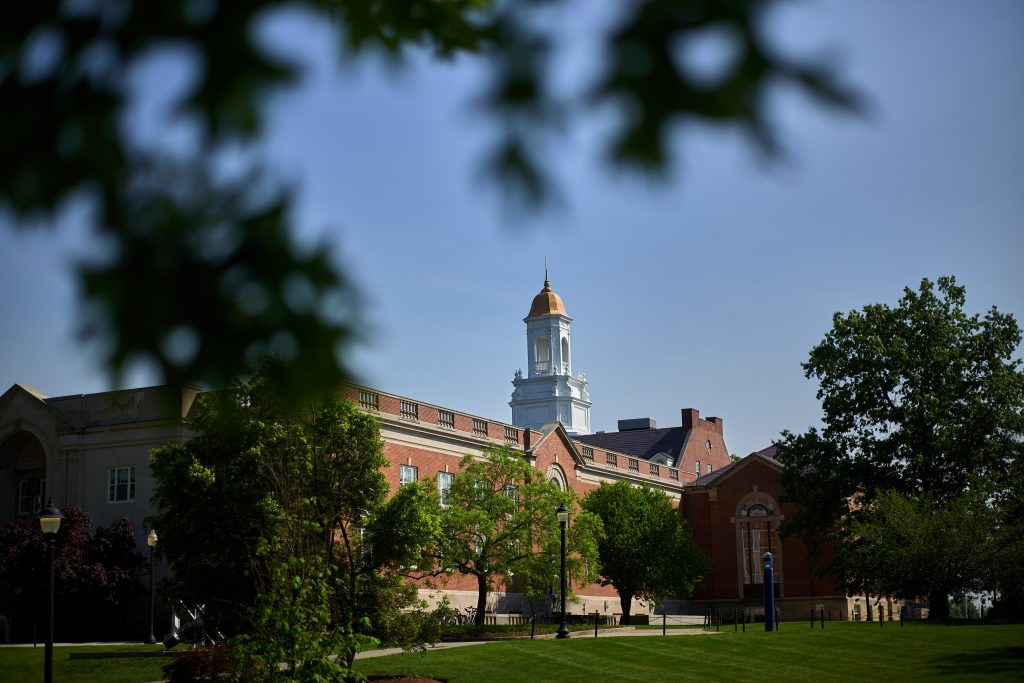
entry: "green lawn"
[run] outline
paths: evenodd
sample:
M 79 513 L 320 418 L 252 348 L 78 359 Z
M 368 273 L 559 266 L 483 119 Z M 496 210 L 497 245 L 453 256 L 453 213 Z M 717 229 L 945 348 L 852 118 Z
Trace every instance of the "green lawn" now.
M 939 677 L 949 680 L 1024 680 L 1024 626 L 948 626 L 917 623 L 901 628 L 896 624 L 828 623 L 824 631 L 796 622 L 784 624 L 781 632 L 769 634 L 755 629 L 740 634 L 727 631 L 712 635 L 600 638 L 576 636 L 567 641 L 546 640 L 493 643 L 480 646 L 356 661 L 358 670 L 366 674 L 417 674 L 454 682 L 499 681 L 503 683 L 555 681 L 561 683 L 605 681 L 759 681 L 922 680 Z
M 767 681 L 922 680 L 940 677 L 945 680 L 1024 680 L 1024 625 L 998 626 L 950 626 L 914 623 L 902 629 L 896 624 L 834 623 L 811 630 L 807 623 L 785 623 L 781 632 L 768 634 L 756 626 L 744 634 L 723 630 L 720 634 L 606 638 L 595 639 L 578 632 L 568 641 L 547 640 L 499 642 L 476 646 L 398 655 L 357 661 L 357 669 L 366 674 L 419 674 L 455 683 L 487 681 L 506 683 L 556 681 L 560 683 L 607 681 Z M 59 682 L 136 683 L 160 680 L 164 659 L 68 660 L 69 651 L 150 649 L 154 646 L 57 647 L 54 659 L 54 679 Z M 0 680 L 20 683 L 42 681 L 43 649 L 39 648 L 0 648 Z
M 62 683 L 137 683 L 162 680 L 161 668 L 170 658 L 69 660 L 69 652 L 156 650 L 159 646 L 149 645 L 113 645 L 109 646 L 81 646 L 55 647 L 53 659 L 54 681 Z M 44 658 L 44 647 L 0 647 L 0 681 L 15 683 L 30 683 L 43 681 Z

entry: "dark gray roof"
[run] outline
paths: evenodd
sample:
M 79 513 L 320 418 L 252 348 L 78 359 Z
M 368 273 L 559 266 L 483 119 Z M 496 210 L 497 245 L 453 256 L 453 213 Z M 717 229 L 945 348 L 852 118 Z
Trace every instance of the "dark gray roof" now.
M 775 464 L 782 466 L 782 462 L 777 459 L 777 447 L 773 445 L 756 452 L 755 454 L 770 461 Z
M 783 464 L 774 457 L 777 451 L 776 446 L 769 446 L 769 447 L 753 453 L 740 460 L 734 461 L 729 464 L 717 470 L 696 479 L 691 485 L 694 486 L 708 486 L 713 484 L 720 478 L 731 472 L 732 469 L 744 462 L 746 458 L 755 457 L 759 457 L 781 468 Z
M 577 436 L 575 440 L 588 445 L 606 449 L 649 460 L 660 453 L 667 453 L 674 464 L 682 448 L 685 432 L 681 426 L 671 428 L 634 430 Z
M 717 480 L 729 472 L 739 464 L 742 460 L 738 461 L 734 461 L 729 464 L 718 469 L 710 473 L 697 478 L 691 485 L 694 486 L 704 486 L 713 484 Z

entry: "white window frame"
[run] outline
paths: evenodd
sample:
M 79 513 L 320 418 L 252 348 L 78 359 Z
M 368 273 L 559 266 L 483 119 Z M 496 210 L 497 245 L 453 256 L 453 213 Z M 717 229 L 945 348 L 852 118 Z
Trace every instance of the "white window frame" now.
M 439 472 L 437 477 L 438 493 L 440 505 L 447 508 L 450 495 L 450 489 L 454 481 L 454 474 L 447 472 Z
M 114 504 L 121 503 L 134 502 L 136 489 L 136 478 L 134 466 L 117 466 L 108 469 L 108 503 Z M 123 496 L 121 491 L 123 486 Z M 126 477 L 122 478 L 123 473 Z
M 400 465 L 400 485 L 404 485 L 414 483 L 418 480 L 418 467 L 411 465 L 404 465 Z
M 27 478 L 18 481 L 18 502 L 18 516 L 33 515 L 41 511 L 46 494 L 46 480 L 37 478 Z M 32 493 L 31 490 L 33 483 L 38 484 L 38 493 Z M 27 507 L 23 504 L 27 502 Z

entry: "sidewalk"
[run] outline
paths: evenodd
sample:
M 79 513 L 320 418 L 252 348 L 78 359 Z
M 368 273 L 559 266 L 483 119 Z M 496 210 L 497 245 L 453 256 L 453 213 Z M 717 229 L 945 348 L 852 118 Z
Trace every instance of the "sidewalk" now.
M 633 627 L 618 627 L 613 629 L 600 630 L 597 637 L 601 638 L 616 637 L 662 637 L 662 629 L 637 629 Z M 444 642 L 426 648 L 427 652 L 468 646 L 481 645 L 512 640 L 528 640 L 528 637 L 483 640 Z M 387 648 L 356 653 L 355 660 L 399 654 L 407 651 L 401 648 Z M 668 629 L 664 637 L 682 636 L 715 635 L 715 631 L 705 631 L 701 629 Z M 571 638 L 578 639 L 595 637 L 592 631 L 577 631 L 572 633 Z M 554 639 L 556 634 L 543 634 L 535 637 L 536 640 L 545 639 Z

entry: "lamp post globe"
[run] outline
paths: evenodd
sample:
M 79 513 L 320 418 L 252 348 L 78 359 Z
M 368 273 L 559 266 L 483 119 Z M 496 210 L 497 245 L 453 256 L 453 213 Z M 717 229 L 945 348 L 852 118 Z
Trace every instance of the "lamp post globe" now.
M 568 524 L 569 512 L 563 501 L 556 511 L 556 515 L 560 528 L 560 539 L 561 543 L 560 564 L 561 594 L 561 623 L 555 637 L 559 639 L 569 638 L 570 634 L 567 626 L 566 613 L 566 599 L 567 587 L 566 564 L 566 529 Z
M 39 522 L 42 532 L 47 542 L 48 550 L 49 580 L 47 637 L 44 655 L 44 683 L 52 683 L 53 679 L 52 671 L 54 622 L 54 561 L 56 537 L 60 527 L 63 516 L 50 497 L 46 507 L 38 515 Z
M 155 602 L 154 579 L 154 568 L 153 564 L 154 556 L 154 552 L 158 539 L 157 533 L 151 529 L 147 536 L 147 544 L 149 548 L 149 595 L 150 599 L 149 610 L 149 634 L 146 640 L 146 644 L 153 644 L 157 642 L 154 633 L 154 610 Z

